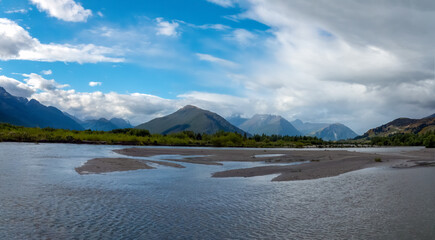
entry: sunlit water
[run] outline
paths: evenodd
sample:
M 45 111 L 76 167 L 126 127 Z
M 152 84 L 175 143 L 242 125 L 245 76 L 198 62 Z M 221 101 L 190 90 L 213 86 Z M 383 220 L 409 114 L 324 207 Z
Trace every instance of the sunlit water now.
M 288 182 L 271 182 L 272 176 L 249 178 L 211 178 L 211 173 L 233 168 L 256 166 L 262 163 L 226 163 L 222 166 L 199 165 L 182 163 L 187 168 L 181 169 L 159 166 L 155 169 L 92 175 L 78 175 L 74 169 L 93 157 L 119 157 L 112 149 L 123 148 L 119 146 L 106 146 L 54 144 L 0 143 L 0 239 L 215 239 L 435 239 L 435 168 L 392 169 L 388 168 L 370 168 L 324 179 Z

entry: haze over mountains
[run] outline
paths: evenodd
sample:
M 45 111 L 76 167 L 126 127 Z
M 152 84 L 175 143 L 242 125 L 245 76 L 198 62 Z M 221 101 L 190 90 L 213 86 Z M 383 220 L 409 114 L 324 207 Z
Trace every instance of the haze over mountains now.
M 302 135 L 293 125 L 281 116 L 264 114 L 255 114 L 252 118 L 245 121 L 237 126 L 247 132 L 251 134 L 279 135 L 284 136 L 286 135 L 291 136 L 297 136 Z
M 119 118 L 113 118 L 109 120 L 105 118 L 99 118 L 101 119 L 87 120 L 82 121 L 78 119 L 77 121 L 86 129 L 94 130 L 99 131 L 110 131 L 115 129 L 132 128 L 133 126 L 127 121 L 123 119 Z
M 321 129 L 328 127 L 331 124 L 325 123 L 316 123 L 304 122 L 298 119 L 295 120 L 290 123 L 296 128 L 304 135 L 315 135 L 313 134 Z

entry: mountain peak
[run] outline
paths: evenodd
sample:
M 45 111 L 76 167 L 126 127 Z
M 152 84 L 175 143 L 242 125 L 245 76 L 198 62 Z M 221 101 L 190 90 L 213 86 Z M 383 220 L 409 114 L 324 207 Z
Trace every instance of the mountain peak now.
M 314 135 L 324 140 L 330 140 L 335 141 L 345 139 L 352 139 L 358 136 L 355 132 L 348 127 L 343 124 L 339 123 L 333 123 L 326 127 L 317 131 Z
M 196 109 L 201 109 L 193 105 L 187 105 L 180 109 L 181 110 Z
M 184 131 L 192 131 L 196 133 L 202 133 L 213 134 L 219 131 L 234 132 L 244 134 L 245 132 L 232 125 L 226 120 L 217 114 L 191 105 L 188 105 L 173 113 L 163 117 L 154 119 L 138 126 L 135 128 L 142 129 L 147 129 L 152 133 L 169 134 Z

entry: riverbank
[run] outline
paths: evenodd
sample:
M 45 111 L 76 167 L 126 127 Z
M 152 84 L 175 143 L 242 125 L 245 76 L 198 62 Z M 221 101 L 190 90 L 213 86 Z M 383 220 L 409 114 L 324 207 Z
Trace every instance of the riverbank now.
M 339 150 L 282 150 L 240 149 L 183 148 L 126 148 L 113 151 L 119 154 L 132 157 L 149 157 L 163 155 L 162 163 L 166 161 L 185 163 L 213 165 L 221 165 L 225 162 L 264 162 L 267 166 L 262 166 L 250 168 L 235 169 L 215 172 L 212 176 L 216 178 L 231 177 L 251 177 L 269 175 L 273 174 L 277 176 L 271 181 L 284 181 L 313 179 L 336 176 L 348 172 L 370 167 L 382 166 L 386 166 L 398 168 L 405 168 L 423 166 L 435 166 L 435 149 L 423 149 L 415 151 L 391 152 L 379 152 L 367 153 Z M 106 169 L 106 172 L 117 171 L 134 170 L 134 165 L 139 169 L 147 169 L 142 165 L 136 165 L 138 161 L 145 163 L 150 160 L 141 160 L 125 158 L 118 158 L 115 165 L 113 158 L 105 158 L 107 159 L 90 160 L 93 167 L 98 166 L 102 169 Z M 85 164 L 81 170 L 87 173 L 92 173 L 92 169 Z M 286 163 L 305 162 L 307 163 L 295 165 L 286 165 Z M 185 157 L 176 159 L 171 158 L 170 155 L 178 155 Z M 133 169 L 125 168 L 125 164 L 130 165 Z

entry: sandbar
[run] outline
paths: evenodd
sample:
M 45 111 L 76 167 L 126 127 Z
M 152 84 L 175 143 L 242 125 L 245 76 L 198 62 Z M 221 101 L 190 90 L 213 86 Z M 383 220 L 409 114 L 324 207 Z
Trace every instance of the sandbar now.
M 348 172 L 370 167 L 383 166 L 388 166 L 398 168 L 403 168 L 425 166 L 435 166 L 435 149 L 426 149 L 398 152 L 393 151 L 389 152 L 366 153 L 340 150 L 279 150 L 245 149 L 193 148 L 127 148 L 113 151 L 127 156 L 144 157 L 148 157 L 160 155 L 168 155 L 197 156 L 183 159 L 166 159 L 170 161 L 177 161 L 201 164 L 218 164 L 229 161 L 240 162 L 264 162 L 271 165 L 249 168 L 235 169 L 212 173 L 212 177 L 220 178 L 225 177 L 251 177 L 275 174 L 279 175 L 271 180 L 274 181 L 281 181 L 304 180 L 336 176 Z M 281 165 L 293 162 L 307 162 L 307 163 L 295 165 Z

